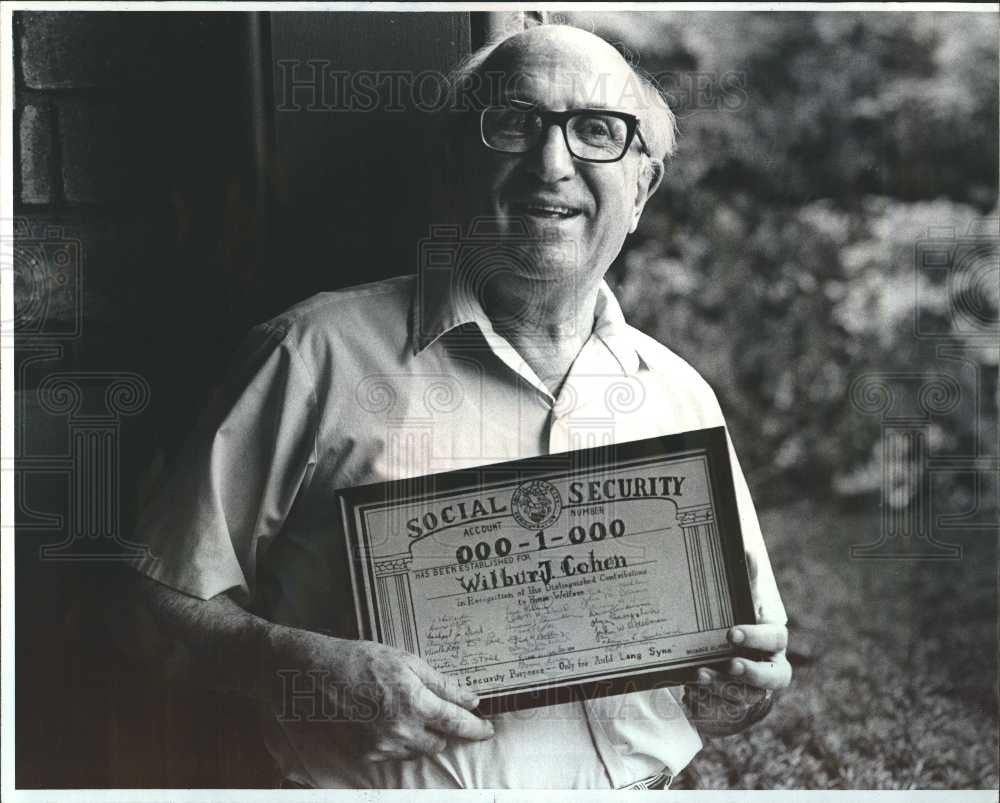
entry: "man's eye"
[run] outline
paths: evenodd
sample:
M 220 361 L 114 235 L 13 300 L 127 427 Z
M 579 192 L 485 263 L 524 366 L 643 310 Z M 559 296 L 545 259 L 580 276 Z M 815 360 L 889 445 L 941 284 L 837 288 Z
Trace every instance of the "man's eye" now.
M 497 118 L 496 123 L 498 130 L 513 133 L 529 133 L 535 130 L 534 116 L 529 113 L 516 111 L 508 111 L 500 114 Z
M 620 119 L 596 115 L 589 115 L 575 118 L 572 125 L 573 132 L 583 140 L 592 144 L 618 142 L 624 138 L 624 125 Z
M 577 130 L 581 133 L 593 136 L 610 136 L 610 130 L 608 124 L 603 119 L 597 118 L 585 118 L 581 125 L 577 126 Z

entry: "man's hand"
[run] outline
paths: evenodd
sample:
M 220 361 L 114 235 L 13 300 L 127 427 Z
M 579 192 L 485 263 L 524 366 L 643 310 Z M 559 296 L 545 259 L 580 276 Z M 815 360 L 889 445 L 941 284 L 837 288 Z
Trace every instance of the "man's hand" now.
M 189 596 L 131 571 L 123 569 L 121 590 L 129 613 L 119 624 L 123 642 L 138 648 L 136 658 L 145 659 L 151 671 L 164 670 L 169 678 L 255 699 L 271 708 L 279 719 L 334 724 L 329 734 L 343 751 L 373 760 L 403 759 L 443 750 L 449 740 L 483 740 L 493 736 L 492 725 L 469 712 L 479 703 L 477 697 L 411 654 L 369 641 L 346 640 L 269 622 L 240 607 L 224 593 L 207 600 Z
M 369 761 L 401 760 L 444 750 L 448 740 L 484 740 L 493 737 L 493 725 L 469 712 L 478 705 L 478 697 L 415 656 L 391 647 L 368 641 L 343 640 L 307 631 L 277 627 L 270 638 L 272 658 L 270 662 L 278 682 L 275 692 L 278 717 L 300 718 L 304 687 L 314 691 L 314 699 L 307 700 L 308 714 L 342 724 L 344 746 Z
M 786 657 L 787 629 L 784 625 L 762 623 L 753 625 L 740 625 L 730 629 L 727 636 L 731 644 L 738 648 L 741 657 L 732 659 L 723 671 L 699 667 L 697 684 L 688 684 L 685 701 L 690 719 L 703 734 L 710 735 L 727 735 L 738 732 L 762 718 L 769 711 L 772 692 L 788 686 L 791 681 L 792 669 Z

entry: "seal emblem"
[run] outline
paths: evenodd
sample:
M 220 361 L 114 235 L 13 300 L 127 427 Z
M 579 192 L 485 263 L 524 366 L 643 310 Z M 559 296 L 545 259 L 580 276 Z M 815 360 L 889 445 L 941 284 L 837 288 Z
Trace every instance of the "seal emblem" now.
M 511 509 L 514 519 L 524 528 L 534 530 L 547 528 L 557 521 L 561 513 L 562 505 L 561 495 L 553 485 L 544 480 L 534 480 L 520 485 L 511 497 Z

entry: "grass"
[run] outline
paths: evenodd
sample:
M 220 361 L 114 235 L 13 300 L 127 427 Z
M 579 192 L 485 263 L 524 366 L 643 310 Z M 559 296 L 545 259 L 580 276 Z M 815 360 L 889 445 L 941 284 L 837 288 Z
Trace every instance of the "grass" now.
M 998 786 L 997 691 L 997 547 L 995 530 L 983 529 L 941 539 L 962 544 L 961 560 L 852 560 L 849 545 L 875 542 L 880 527 L 879 510 L 849 513 L 817 510 L 804 505 L 766 513 L 760 518 L 789 618 L 790 655 L 795 671 L 792 687 L 784 692 L 767 718 L 745 733 L 711 741 L 672 785 L 678 789 L 777 788 L 845 789 L 994 788 Z

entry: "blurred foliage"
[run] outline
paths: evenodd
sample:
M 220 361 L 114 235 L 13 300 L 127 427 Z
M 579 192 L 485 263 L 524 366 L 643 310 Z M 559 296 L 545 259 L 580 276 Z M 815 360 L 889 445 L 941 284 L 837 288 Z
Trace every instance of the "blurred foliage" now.
M 742 734 L 711 740 L 673 784 L 674 789 L 997 789 L 998 779 L 996 608 L 997 540 L 990 534 L 968 534 L 960 540 L 966 558 L 960 561 L 900 561 L 844 560 L 850 545 L 876 540 L 882 526 L 878 510 L 847 513 L 834 507 L 801 502 L 763 513 L 761 522 L 789 616 L 790 659 L 794 667 L 793 685 L 779 694 L 769 717 Z
M 936 347 L 944 340 L 914 336 L 919 316 L 938 316 L 937 334 L 967 343 L 979 365 L 996 366 L 996 349 L 982 347 L 984 333 L 996 332 L 997 273 L 955 257 L 946 280 L 918 288 L 921 249 L 931 230 L 965 235 L 973 225 L 988 232 L 987 260 L 997 253 L 998 17 L 964 13 L 604 12 L 561 14 L 561 20 L 593 30 L 623 48 L 667 89 L 678 116 L 681 138 L 664 183 L 609 276 L 631 321 L 691 361 L 717 390 L 756 494 L 765 502 L 835 490 L 876 490 L 879 419 L 851 407 L 849 389 L 855 377 L 870 371 L 948 372 L 960 382 L 962 404 L 932 424 L 935 446 L 967 453 L 976 438 L 977 371 L 965 364 L 943 362 Z M 964 286 L 965 306 L 977 312 L 971 324 L 955 323 L 957 271 L 979 270 Z

